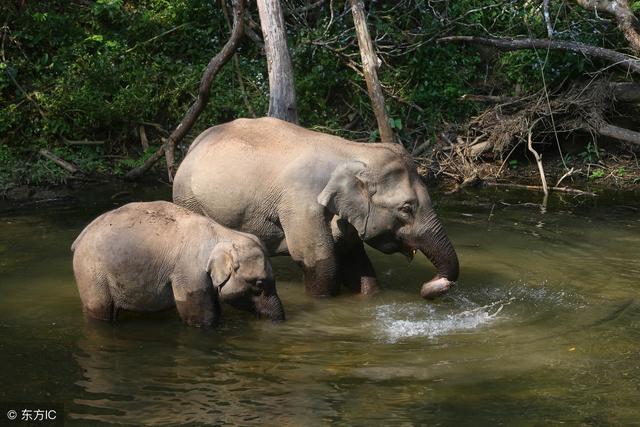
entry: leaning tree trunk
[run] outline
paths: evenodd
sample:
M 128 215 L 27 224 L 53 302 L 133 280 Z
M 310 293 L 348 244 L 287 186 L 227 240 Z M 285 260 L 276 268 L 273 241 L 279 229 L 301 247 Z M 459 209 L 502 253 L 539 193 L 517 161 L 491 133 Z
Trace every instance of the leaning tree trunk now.
M 610 14 L 616 19 L 619 28 L 627 40 L 630 46 L 636 55 L 640 54 L 640 24 L 634 13 L 628 0 L 576 0 L 577 3 L 584 8 L 596 12 L 600 12 Z
M 295 91 L 292 66 L 287 44 L 286 34 L 282 9 L 279 0 L 258 0 L 257 3 L 259 12 L 267 59 L 270 90 L 268 115 L 298 124 Z
M 376 56 L 366 22 L 364 11 L 364 6 L 362 0 L 350 0 L 352 13 L 363 65 L 363 70 L 368 90 L 373 106 L 382 142 L 394 142 L 394 135 L 390 125 L 389 117 L 386 112 L 383 92 L 377 74 L 377 70 L 379 61 Z
M 163 144 L 144 164 L 128 172 L 124 178 L 131 180 L 138 179 L 147 171 L 164 155 L 166 156 L 168 179 L 172 183 L 174 172 L 174 153 L 176 144 L 184 138 L 208 103 L 212 81 L 219 71 L 229 60 L 237 49 L 243 34 L 243 21 L 245 5 L 245 0 L 232 0 L 233 6 L 233 26 L 230 38 L 219 53 L 210 61 L 202 76 L 196 101 L 193 103 L 180 123 Z

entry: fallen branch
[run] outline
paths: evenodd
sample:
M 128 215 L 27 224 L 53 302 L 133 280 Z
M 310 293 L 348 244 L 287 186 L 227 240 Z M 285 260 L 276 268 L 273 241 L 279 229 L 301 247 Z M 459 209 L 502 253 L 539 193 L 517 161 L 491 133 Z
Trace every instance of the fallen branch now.
M 535 191 L 543 191 L 543 187 L 535 185 L 528 185 L 505 183 L 500 183 L 492 181 L 484 181 L 485 186 L 506 188 L 523 189 Z M 557 187 L 548 187 L 548 189 L 554 192 L 563 192 L 578 195 L 596 196 L 596 193 L 565 187 Z
M 469 153 L 471 157 L 475 158 L 489 150 L 493 147 L 493 143 L 490 141 L 483 141 L 485 142 L 478 143 L 469 147 Z
M 640 102 L 640 83 L 630 82 L 609 82 L 610 89 L 614 96 L 615 101 L 625 103 L 633 103 Z M 459 99 L 460 101 L 479 102 L 491 104 L 510 104 L 522 101 L 524 100 L 518 97 L 475 94 L 464 94 Z
M 471 36 L 450 36 L 436 40 L 440 43 L 469 43 L 490 46 L 503 50 L 540 49 L 565 50 L 605 60 L 610 62 L 617 66 L 623 67 L 631 72 L 640 73 L 640 59 L 612 50 L 576 42 L 541 39 L 512 39 L 490 38 Z
M 421 155 L 423 153 L 429 148 L 431 144 L 431 141 L 432 140 L 428 139 L 420 145 L 416 147 L 412 150 L 411 154 L 413 157 L 417 157 Z
M 40 155 L 48 159 L 60 167 L 72 174 L 74 174 L 80 171 L 76 166 L 60 158 L 48 150 L 46 149 L 42 149 L 38 151 Z
M 578 173 L 581 172 L 581 169 L 577 169 L 576 171 L 573 167 L 568 171 L 556 182 L 555 187 L 558 187 L 562 181 L 566 178 Z
M 612 90 L 616 101 L 621 102 L 626 102 L 631 103 L 640 102 L 640 83 L 626 82 L 616 82 L 611 84 Z
M 637 145 L 640 145 L 640 132 L 638 132 L 616 126 L 609 124 L 605 124 L 597 128 L 597 132 L 602 136 L 613 138 L 619 140 Z
M 245 0 L 233 0 L 233 29 L 230 38 L 219 53 L 212 58 L 204 72 L 200 84 L 197 99 L 189 109 L 180 123 L 157 151 L 139 167 L 131 170 L 125 175 L 125 179 L 132 180 L 139 178 L 155 164 L 162 156 L 166 156 L 167 170 L 169 181 L 173 182 L 174 168 L 174 159 L 175 145 L 184 138 L 206 106 L 210 96 L 210 90 L 213 79 L 219 71 L 231 58 L 238 46 L 243 34 L 243 21 L 245 6 Z
M 505 103 L 511 103 L 519 100 L 517 98 L 506 96 L 481 95 L 481 94 L 465 94 L 458 98 L 462 101 L 479 102 L 500 104 Z

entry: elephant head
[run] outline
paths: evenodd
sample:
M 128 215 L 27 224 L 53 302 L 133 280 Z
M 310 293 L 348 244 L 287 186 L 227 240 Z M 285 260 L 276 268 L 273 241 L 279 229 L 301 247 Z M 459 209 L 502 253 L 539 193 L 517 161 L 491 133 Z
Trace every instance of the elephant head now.
M 284 309 L 277 293 L 271 265 L 265 250 L 256 238 L 248 235 L 246 241 L 235 239 L 233 243 L 229 241 L 223 241 L 216 244 L 212 251 L 207 264 L 207 272 L 210 276 L 214 287 L 218 290 L 219 300 L 232 306 L 255 313 L 259 316 L 265 316 L 274 321 L 285 321 Z
M 328 182 L 317 198 L 318 203 L 351 224 L 365 243 L 385 253 L 401 252 L 411 260 L 418 249 L 435 265 L 437 271 L 436 276 L 422 285 L 421 294 L 423 298 L 431 298 L 443 293 L 458 279 L 459 267 L 457 255 L 433 208 L 426 186 L 418 174 L 414 162 L 401 146 L 394 144 L 376 144 L 375 154 L 363 160 L 348 160 L 341 163 L 334 169 Z

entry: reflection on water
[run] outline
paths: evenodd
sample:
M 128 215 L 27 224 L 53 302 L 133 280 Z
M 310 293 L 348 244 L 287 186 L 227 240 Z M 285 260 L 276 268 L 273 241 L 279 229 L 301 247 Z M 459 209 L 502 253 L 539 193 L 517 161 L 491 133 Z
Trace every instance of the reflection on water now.
M 184 327 L 173 310 L 151 315 L 126 314 L 114 325 L 84 320 L 73 280 L 69 245 L 84 226 L 99 213 L 116 206 L 110 197 L 118 189 L 104 189 L 102 193 L 89 191 L 61 205 L 43 207 L 0 205 L 0 347 L 1 401 L 64 402 L 69 425 L 118 424 L 174 425 L 179 423 L 295 425 L 444 424 L 631 424 L 639 419 L 637 399 L 640 388 L 640 221 L 636 213 L 640 203 L 634 195 L 588 199 L 553 198 L 546 214 L 541 213 L 528 194 L 504 192 L 469 193 L 437 198 L 445 225 L 458 250 L 462 267 L 459 287 L 437 302 L 419 300 L 419 284 L 434 271 L 424 257 L 408 266 L 404 258 L 370 252 L 385 291 L 369 299 L 346 293 L 335 299 L 317 300 L 305 297 L 298 268 L 286 257 L 273 259 L 280 292 L 289 320 L 282 324 L 256 320 L 245 313 L 227 309 L 220 329 L 204 330 Z M 141 188 L 130 199 L 168 198 L 168 190 Z

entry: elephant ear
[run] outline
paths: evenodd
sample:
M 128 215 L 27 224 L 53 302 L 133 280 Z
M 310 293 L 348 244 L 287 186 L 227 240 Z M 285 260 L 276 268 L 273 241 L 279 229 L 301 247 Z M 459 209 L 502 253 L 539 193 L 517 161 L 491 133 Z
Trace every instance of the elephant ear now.
M 349 161 L 339 165 L 332 173 L 327 184 L 317 198 L 317 202 L 335 214 L 346 220 L 355 227 L 362 239 L 366 234 L 367 225 L 371 204 L 371 198 L 375 193 L 376 189 L 369 170 L 365 163 L 358 161 Z
M 206 273 L 210 275 L 214 288 L 221 288 L 229 279 L 233 271 L 237 271 L 239 267 L 237 250 L 231 242 L 224 241 L 215 245 L 207 262 Z

